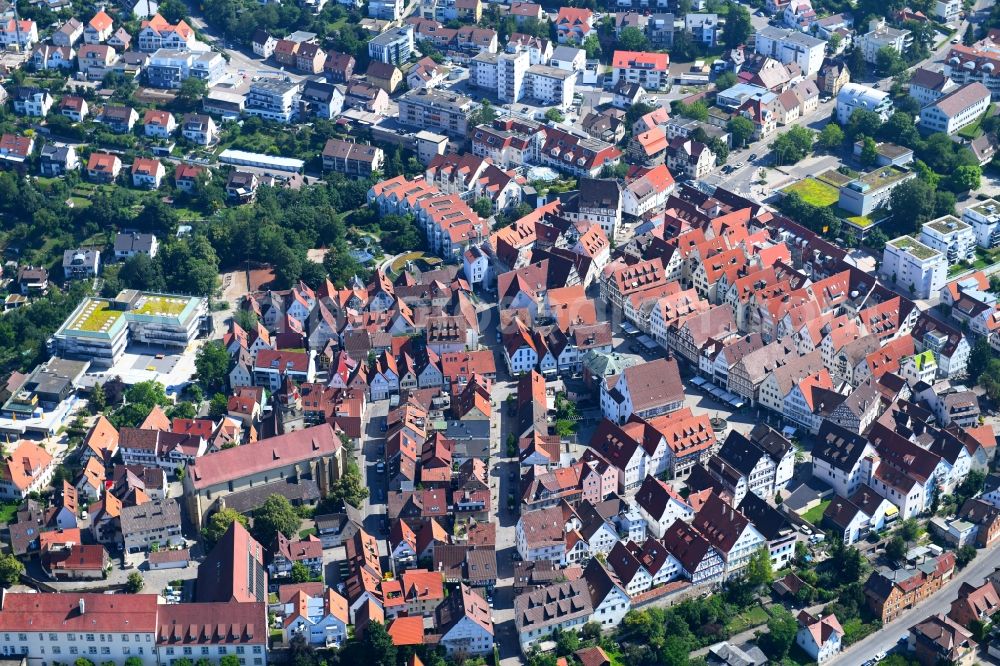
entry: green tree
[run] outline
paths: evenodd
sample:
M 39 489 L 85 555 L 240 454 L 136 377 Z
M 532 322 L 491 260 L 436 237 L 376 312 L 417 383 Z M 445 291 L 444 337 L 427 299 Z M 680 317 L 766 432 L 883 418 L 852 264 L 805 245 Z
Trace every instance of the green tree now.
M 195 364 L 198 380 L 204 385 L 205 389 L 210 391 L 224 388 L 228 377 L 230 359 L 229 355 L 221 341 L 213 340 L 205 343 L 198 349 L 195 360 Z
M 132 656 L 127 658 L 124 662 L 124 666 L 144 666 L 144 663 L 140 657 Z
M 178 92 L 178 98 L 184 102 L 188 108 L 196 107 L 207 94 L 207 85 L 205 80 L 192 76 L 183 81 Z
M 876 56 L 876 68 L 879 73 L 885 76 L 891 76 L 896 74 L 903 70 L 906 66 L 905 62 L 899 53 L 894 49 L 888 46 L 880 48 Z
M 339 510 L 345 503 L 359 509 L 369 495 L 369 490 L 366 486 L 359 468 L 353 461 L 349 461 L 342 477 L 333 483 L 326 501 L 334 510 Z
M 974 545 L 967 544 L 960 547 L 956 552 L 956 563 L 959 568 L 965 568 L 977 555 L 977 551 Z
M 301 519 L 286 497 L 276 494 L 270 496 L 258 510 L 254 511 L 252 531 L 256 539 L 263 544 L 273 544 L 279 532 L 287 536 L 293 536 L 297 534 Z
M 582 47 L 586 54 L 586 58 L 591 60 L 598 59 L 602 52 L 600 42 L 596 34 L 592 34 L 585 38 Z
M 565 117 L 561 111 L 557 108 L 553 107 L 548 109 L 545 113 L 545 118 L 553 122 L 559 123 L 564 121 Z
M 975 29 L 974 24 L 970 23 L 967 28 L 964 34 L 963 39 L 963 44 L 966 46 L 972 46 L 975 42 Z
M 695 42 L 691 33 L 685 30 L 681 30 L 674 33 L 673 43 L 670 52 L 673 60 L 680 62 L 687 62 L 696 58 L 700 53 L 699 45 Z
M 771 146 L 778 164 L 794 164 L 804 158 L 811 149 L 816 134 L 803 126 L 795 126 L 777 137 Z
M 96 414 L 103 413 L 107 406 L 107 397 L 102 384 L 97 383 L 91 390 L 88 405 L 92 414 Z
M 821 131 L 817 140 L 817 146 L 823 150 L 832 151 L 839 149 L 843 143 L 844 139 L 844 133 L 840 126 L 833 122 L 829 122 Z
M 213 513 L 203 528 L 201 532 L 206 548 L 211 548 L 214 544 L 220 540 L 234 522 L 238 522 L 245 527 L 248 525 L 248 518 L 234 509 L 227 507 Z
M 228 412 L 228 399 L 226 395 L 222 393 L 216 393 L 211 397 L 209 404 L 209 416 L 216 420 Z
M 124 404 L 113 412 L 108 415 L 109 421 L 118 428 L 123 427 L 136 427 L 145 419 L 153 408 L 157 406 L 163 407 L 170 405 L 171 401 L 166 395 L 163 385 L 151 380 L 138 383 L 128 388 L 124 394 Z
M 691 104 L 687 104 L 679 99 L 671 103 L 673 112 L 678 115 L 695 120 L 703 121 L 707 120 L 708 114 L 708 106 L 701 100 L 695 102 Z
M 742 147 L 746 146 L 754 134 L 755 128 L 754 123 L 750 120 L 742 116 L 735 116 L 727 122 L 727 129 L 732 136 L 734 146 L 738 147 Z
M 862 148 L 860 156 L 860 162 L 864 165 L 869 167 L 875 164 L 878 158 L 877 143 L 870 137 L 864 137 L 862 140 Z
M 848 120 L 847 124 L 843 129 L 848 140 L 852 142 L 859 140 L 861 136 L 876 136 L 882 125 L 882 120 L 880 115 L 874 112 L 863 109 L 855 109 Z
M 8 588 L 20 581 L 20 577 L 25 571 L 24 565 L 12 554 L 0 554 L 0 587 Z
M 473 204 L 473 210 L 482 218 L 489 218 L 494 212 L 493 200 L 488 197 L 480 197 L 475 200 Z
M 291 578 L 293 583 L 303 583 L 311 581 L 312 576 L 309 568 L 300 562 L 294 562 L 291 571 Z
M 726 22 L 723 29 L 723 39 L 725 43 L 729 48 L 733 48 L 741 44 L 746 44 L 755 32 L 748 9 L 744 5 L 733 2 L 729 2 L 729 11 L 726 17 Z
M 923 529 L 918 521 L 913 518 L 908 518 L 901 522 L 898 529 L 898 533 L 906 542 L 911 543 L 917 540 L 923 532 Z
M 78 657 L 74 662 L 74 666 L 96 666 L 93 662 L 83 657 Z
M 739 82 L 737 77 L 732 71 L 725 71 L 718 75 L 715 80 L 715 86 L 717 91 L 723 91 L 735 85 Z
M 755 588 L 760 588 L 769 585 L 773 581 L 774 575 L 770 554 L 766 546 L 757 550 L 751 557 L 747 565 L 745 573 L 746 581 Z
M 935 207 L 935 201 L 934 190 L 925 182 L 917 178 L 906 182 L 894 188 L 890 195 L 890 208 L 892 212 L 892 232 L 898 234 L 907 234 L 915 231 L 932 218 Z
M 484 99 L 478 108 L 471 112 L 468 117 L 468 126 L 473 127 L 485 124 L 489 126 L 497 116 L 497 113 L 489 101 Z
M 952 191 L 958 193 L 978 189 L 981 183 L 981 168 L 978 166 L 969 165 L 960 166 L 949 176 L 949 186 Z
M 378 622 L 368 623 L 362 642 L 363 651 L 367 658 L 364 663 L 371 664 L 381 664 L 390 665 L 396 663 L 397 649 L 387 632 L 384 625 Z
M 901 536 L 895 535 L 886 545 L 886 557 L 891 561 L 898 561 L 902 559 L 906 551 L 906 542 Z
M 128 576 L 126 584 L 126 591 L 131 594 L 136 594 L 142 590 L 144 586 L 144 580 L 142 575 L 137 571 L 133 571 Z
M 617 46 L 624 50 L 637 51 L 647 51 L 649 48 L 649 42 L 644 32 L 636 27 L 630 26 L 621 30 L 620 34 L 617 41 Z
M 237 655 L 233 654 L 226 654 L 221 657 L 219 661 L 219 666 L 240 666 L 240 659 Z
M 767 623 L 768 633 L 762 635 L 757 639 L 762 650 L 775 662 L 780 663 L 787 654 L 793 643 L 798 629 L 797 623 L 791 612 L 781 606 L 773 606 L 770 610 L 771 616 Z

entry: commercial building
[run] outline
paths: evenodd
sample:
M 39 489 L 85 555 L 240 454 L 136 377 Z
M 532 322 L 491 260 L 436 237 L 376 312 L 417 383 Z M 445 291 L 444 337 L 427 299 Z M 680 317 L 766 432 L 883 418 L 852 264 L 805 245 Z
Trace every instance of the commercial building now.
M 840 188 L 838 205 L 845 210 L 857 216 L 867 216 L 876 209 L 882 207 L 888 208 L 892 190 L 909 180 L 916 178 L 916 173 L 904 168 L 892 166 L 886 166 L 861 176 Z
M 804 76 L 810 77 L 818 73 L 823 63 L 826 45 L 825 41 L 796 30 L 784 29 L 768 26 L 756 32 L 755 48 L 756 52 L 773 58 L 784 64 L 793 63 L 798 64 Z
M 972 46 L 966 46 L 959 44 L 952 46 L 944 63 L 944 74 L 957 84 L 962 85 L 977 81 L 985 85 L 990 91 L 994 98 L 1000 98 L 1000 48 L 987 39 Z
M 948 262 L 944 253 L 931 248 L 908 236 L 903 236 L 886 243 L 883 262 L 880 271 L 880 277 L 909 290 L 918 298 L 928 298 L 933 294 L 937 294 L 946 281 Z
M 843 85 L 837 96 L 837 121 L 842 125 L 846 125 L 855 110 L 860 109 L 877 113 L 883 121 L 887 120 L 892 113 L 893 105 L 891 96 L 887 93 L 859 84 L 850 82 Z
M 404 125 L 441 132 L 453 137 L 465 137 L 468 129 L 468 116 L 474 106 L 474 102 L 469 98 L 457 93 L 425 89 L 406 93 L 399 100 L 399 122 Z
M 124 289 L 115 299 L 85 298 L 48 341 L 49 353 L 63 357 L 91 361 L 96 367 L 109 368 L 121 359 L 130 340 L 144 344 L 185 348 L 197 337 L 203 318 L 208 315 L 207 304 L 204 298 L 148 293 Z
M 920 111 L 920 129 L 927 132 L 943 132 L 950 135 L 973 123 L 990 107 L 991 93 L 982 83 L 974 82 L 964 85 L 925 107 Z
M 971 226 L 955 217 L 949 215 L 925 223 L 921 229 L 920 242 L 929 247 L 945 254 L 950 265 L 962 261 L 971 261 L 975 259 L 976 235 Z

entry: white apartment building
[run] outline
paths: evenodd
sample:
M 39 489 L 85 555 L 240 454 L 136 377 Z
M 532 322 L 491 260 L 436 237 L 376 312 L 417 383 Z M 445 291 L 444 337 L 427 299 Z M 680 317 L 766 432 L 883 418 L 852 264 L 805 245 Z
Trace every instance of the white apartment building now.
M 544 65 L 535 65 L 528 68 L 525 78 L 526 86 L 526 96 L 544 105 L 567 109 L 572 107 L 577 73 L 575 72 Z
M 939 291 L 946 281 L 948 262 L 945 254 L 907 236 L 902 236 L 887 243 L 885 247 L 883 262 L 880 272 L 881 277 L 909 290 L 918 298 L 928 298 Z
M 912 44 L 912 33 L 908 30 L 889 27 L 883 19 L 872 19 L 869 24 L 869 32 L 862 36 L 860 45 L 866 62 L 873 63 L 877 61 L 878 52 L 884 47 L 888 47 L 901 54 Z
M 822 65 L 825 53 L 826 42 L 817 38 L 798 31 L 767 26 L 756 33 L 755 48 L 756 52 L 773 58 L 784 64 L 794 62 L 798 64 L 804 76 L 810 77 L 818 73 Z
M 962 216 L 963 221 L 971 225 L 975 235 L 977 245 L 984 248 L 990 248 L 1000 244 L 1000 202 L 994 199 L 990 199 L 965 209 Z
M 668 54 L 624 51 L 615 51 L 612 62 L 613 71 L 612 78 L 612 84 L 617 85 L 620 80 L 640 85 L 647 90 L 661 90 L 669 87 L 669 58 Z
M 930 132 L 944 132 L 950 135 L 955 133 L 964 127 L 973 123 L 989 108 L 991 99 L 990 91 L 982 83 L 974 82 L 962 86 L 923 108 L 920 113 L 920 128 Z
M 371 59 L 398 66 L 408 61 L 414 49 L 414 29 L 412 25 L 406 25 L 397 29 L 391 30 L 376 36 L 368 42 L 368 51 Z
M 956 21 L 959 17 L 962 7 L 962 2 L 959 0 L 936 0 L 934 7 L 934 16 L 944 22 L 948 23 Z
M 260 80 L 252 84 L 246 99 L 245 112 L 250 115 L 257 116 L 267 120 L 273 120 L 278 122 L 287 123 L 291 121 L 295 108 L 294 99 L 299 90 L 297 83 L 277 80 Z
M 837 96 L 837 121 L 842 125 L 846 125 L 855 110 L 860 109 L 873 112 L 879 114 L 883 121 L 887 120 L 892 113 L 893 105 L 891 96 L 887 93 L 857 83 L 849 82 L 843 86 Z
M 403 0 L 372 0 L 369 3 L 368 13 L 369 17 L 391 21 L 397 21 L 402 17 L 405 4 Z
M 949 264 L 953 264 L 962 261 L 971 261 L 975 259 L 976 236 L 972 226 L 953 216 L 948 215 L 925 223 L 921 228 L 920 242 L 929 247 L 945 254 Z
M 483 51 L 470 61 L 470 69 L 469 84 L 496 93 L 498 98 L 502 103 L 516 103 L 524 96 L 526 75 L 531 65 L 528 51 L 508 52 L 496 54 Z

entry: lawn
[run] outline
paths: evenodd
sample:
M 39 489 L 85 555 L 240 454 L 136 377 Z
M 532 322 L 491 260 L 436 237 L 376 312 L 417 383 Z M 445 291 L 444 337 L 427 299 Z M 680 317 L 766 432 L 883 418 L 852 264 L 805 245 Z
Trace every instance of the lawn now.
M 784 189 L 784 193 L 797 193 L 808 204 L 818 207 L 826 207 L 835 204 L 839 201 L 839 191 L 832 186 L 810 177 L 802 180 Z
M 818 526 L 827 507 L 830 504 L 831 500 L 824 500 L 814 507 L 808 510 L 802 517 L 812 524 Z
M 316 528 L 308 528 L 299 531 L 299 536 L 300 540 L 306 539 L 310 536 L 316 534 L 317 532 Z
M 92 332 L 105 331 L 110 327 L 112 323 L 122 315 L 121 311 L 111 309 L 110 305 L 107 301 L 91 299 L 86 307 L 69 328 L 72 330 Z
M 16 501 L 12 503 L 4 503 L 0 504 L 0 525 L 7 525 L 12 522 L 17 512 L 19 505 Z
M 982 114 L 972 123 L 964 127 L 957 132 L 958 135 L 964 138 L 971 140 L 975 139 L 980 135 L 982 122 L 989 113 L 989 109 Z
M 135 309 L 135 313 L 143 315 L 175 316 L 180 314 L 188 304 L 188 299 L 153 296 L 146 296 L 140 305 Z
M 766 610 L 761 605 L 755 605 L 737 614 L 727 623 L 726 628 L 730 635 L 737 634 L 753 627 L 759 626 L 767 623 L 770 617 Z
M 873 220 L 866 216 L 851 216 L 848 211 L 846 211 L 838 207 L 837 210 L 837 214 L 844 219 L 861 228 L 867 228 L 873 224 Z
M 92 204 L 91 199 L 77 196 L 72 196 L 68 199 L 72 203 L 74 208 L 82 209 L 88 207 Z

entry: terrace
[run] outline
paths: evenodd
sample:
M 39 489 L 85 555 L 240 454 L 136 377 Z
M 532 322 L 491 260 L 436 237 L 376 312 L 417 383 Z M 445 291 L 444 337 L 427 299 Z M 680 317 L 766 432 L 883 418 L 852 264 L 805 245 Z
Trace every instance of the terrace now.
M 185 298 L 156 295 L 145 295 L 140 298 L 132 312 L 139 315 L 169 317 L 176 317 L 180 315 L 188 305 L 190 299 Z
M 870 172 L 861 176 L 857 181 L 873 189 L 879 188 L 888 187 L 909 176 L 911 172 L 905 169 L 893 166 L 888 166 Z
M 66 327 L 67 331 L 76 331 L 92 333 L 108 333 L 114 325 L 122 316 L 123 312 L 112 307 L 110 301 L 95 299 L 88 299 L 79 313 Z
M 969 228 L 968 224 L 951 215 L 949 215 L 926 223 L 926 226 L 940 234 L 945 235 L 961 230 Z
M 927 260 L 941 253 L 931 248 L 908 236 L 904 236 L 888 242 L 889 244 L 898 249 L 907 252 L 916 258 L 922 260 Z

